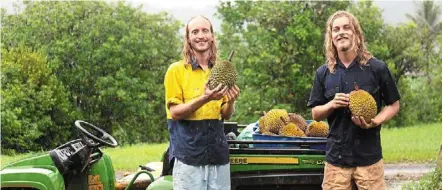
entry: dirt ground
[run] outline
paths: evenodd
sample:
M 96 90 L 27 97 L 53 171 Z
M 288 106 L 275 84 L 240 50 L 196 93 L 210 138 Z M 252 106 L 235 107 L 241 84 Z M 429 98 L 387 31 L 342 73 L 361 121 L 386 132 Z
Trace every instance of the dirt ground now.
M 424 175 L 432 171 L 432 169 L 436 167 L 435 166 L 430 164 L 385 164 L 385 180 L 387 188 L 387 189 L 392 190 L 400 190 L 403 185 L 413 181 L 417 181 L 418 180 Z

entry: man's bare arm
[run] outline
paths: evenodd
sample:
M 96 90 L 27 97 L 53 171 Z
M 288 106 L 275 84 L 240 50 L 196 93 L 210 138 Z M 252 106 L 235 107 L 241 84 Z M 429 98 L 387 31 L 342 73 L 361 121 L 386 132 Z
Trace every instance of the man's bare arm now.
M 235 102 L 238 97 L 240 94 L 240 90 L 238 86 L 236 85 L 235 85 L 227 91 L 228 102 L 224 105 L 222 110 L 221 112 L 222 116 L 225 120 L 229 120 L 232 115 L 235 111 Z
M 317 106 L 316 105 L 313 109 L 312 107 L 312 116 L 313 120 L 320 121 L 328 117 L 333 111 L 334 110 L 330 104 L 328 102 L 328 104 Z
M 173 104 L 169 106 L 169 107 L 171 114 L 172 119 L 177 120 L 181 120 L 185 118 L 197 110 L 209 101 L 208 97 L 204 95 L 201 96 L 195 99 L 190 102 L 182 104 Z
M 389 105 L 384 107 L 381 111 L 374 119 L 378 124 L 381 124 L 386 122 L 393 118 L 398 112 L 400 108 L 400 104 L 398 100 L 397 101 Z
M 349 105 L 349 94 L 339 93 L 337 93 L 334 98 L 334 99 L 324 105 L 315 106 L 312 110 L 312 118 L 317 121 L 318 121 L 322 120 L 326 118 L 336 109 L 342 107 L 348 107 Z
M 228 120 L 229 120 L 232 115 L 235 111 L 235 102 L 229 103 L 229 102 L 227 103 L 223 106 L 222 113 L 221 112 L 223 119 Z
M 221 85 L 220 85 L 216 88 L 210 91 L 206 84 L 205 89 L 205 93 L 199 97 L 189 102 L 182 104 L 173 104 L 169 106 L 169 107 L 171 114 L 172 119 L 176 120 L 180 120 L 184 119 L 194 112 L 196 111 L 205 104 L 210 101 L 222 98 L 225 93 L 226 93 L 227 89 L 227 87 L 221 90 Z
M 391 104 L 386 106 L 379 112 L 375 118 L 371 119 L 371 122 L 369 123 L 366 122 L 363 117 L 357 118 L 359 117 L 352 117 L 352 120 L 356 125 L 366 129 L 372 128 L 380 125 L 388 121 L 394 117 L 398 112 L 400 108 L 400 104 L 398 100 L 397 101 Z

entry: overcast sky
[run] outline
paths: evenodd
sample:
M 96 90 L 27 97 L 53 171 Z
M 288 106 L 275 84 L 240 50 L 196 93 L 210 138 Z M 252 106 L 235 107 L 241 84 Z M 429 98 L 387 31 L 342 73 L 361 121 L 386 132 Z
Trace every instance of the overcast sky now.
M 145 1 L 139 0 L 131 0 L 130 3 L 135 6 L 138 5 L 143 4 L 143 10 L 154 13 L 161 11 L 165 11 L 170 13 L 179 20 L 185 23 L 193 16 L 198 15 L 203 15 L 209 18 L 212 22 L 214 26 L 215 30 L 219 30 L 220 20 L 213 15 L 216 13 L 216 5 L 218 4 L 218 0 L 193 0 L 189 2 L 185 1 L 177 0 L 165 0 L 161 1 L 157 0 L 149 0 Z M 415 5 L 413 1 L 409 0 L 410 1 L 405 0 L 403 1 L 374 1 L 374 4 L 380 7 L 383 11 L 383 15 L 385 22 L 391 24 L 395 24 L 408 21 L 405 15 L 407 13 L 413 14 L 415 11 Z
M 126 1 L 135 7 L 143 4 L 143 10 L 150 13 L 156 13 L 162 11 L 168 12 L 183 23 L 186 23 L 192 16 L 199 15 L 203 15 L 209 18 L 212 22 L 216 31 L 219 31 L 220 21 L 214 15 L 216 12 L 216 5 L 218 4 L 218 0 L 188 0 L 190 1 L 182 0 L 128 0 Z M 374 1 L 374 4 L 380 7 L 383 11 L 383 17 L 386 23 L 391 24 L 396 24 L 407 21 L 405 14 L 407 13 L 414 14 L 416 7 L 412 0 L 398 0 L 392 1 Z M 8 11 L 12 11 L 12 3 L 18 0 L 2 0 L 0 3 L 1 6 L 8 9 Z M 113 1 L 111 0 L 105 0 L 108 1 Z

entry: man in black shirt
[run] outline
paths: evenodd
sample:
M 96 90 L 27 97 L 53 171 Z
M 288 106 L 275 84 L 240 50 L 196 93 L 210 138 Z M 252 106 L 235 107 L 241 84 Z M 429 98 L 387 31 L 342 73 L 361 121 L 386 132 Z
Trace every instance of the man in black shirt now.
M 395 83 L 389 70 L 385 63 L 373 57 L 370 52 L 366 49 L 363 34 L 357 19 L 350 13 L 343 11 L 338 11 L 329 18 L 326 26 L 327 32 L 325 39 L 325 51 L 327 60 L 326 64 L 317 69 L 308 105 L 312 110 L 313 119 L 319 121 L 327 118 L 330 128 L 327 143 L 325 173 L 322 188 L 327 189 L 351 189 L 351 181 L 354 180 L 359 189 L 385 189 L 384 173 L 380 135 L 381 124 L 386 122 L 396 115 L 399 110 L 399 102 L 400 96 Z M 377 116 L 368 123 L 361 117 L 354 117 L 349 110 L 349 94 L 354 88 L 354 82 L 362 89 L 370 93 L 377 103 Z

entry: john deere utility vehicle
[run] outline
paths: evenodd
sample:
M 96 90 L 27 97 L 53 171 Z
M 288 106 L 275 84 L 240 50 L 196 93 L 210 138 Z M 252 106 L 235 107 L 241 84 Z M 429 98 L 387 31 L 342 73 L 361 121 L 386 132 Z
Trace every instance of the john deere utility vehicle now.
M 112 136 L 92 124 L 82 121 L 75 121 L 75 127 L 82 133 L 82 138 L 68 142 L 42 155 L 24 159 L 5 166 L 0 170 L 1 189 L 40 190 L 98 190 L 129 189 L 172 190 L 172 170 L 173 166 L 169 164 L 167 150 L 163 156 L 162 161 L 150 165 L 151 167 L 142 166 L 139 172 L 116 180 L 116 175 L 110 158 L 99 149 L 103 146 L 115 147 L 119 144 Z M 244 140 L 227 140 L 230 145 L 231 183 L 231 189 L 239 190 L 246 189 L 321 189 L 321 184 L 323 177 L 326 139 L 322 138 L 304 140 L 296 139 L 267 139 L 264 135 L 262 139 Z M 225 122 L 225 133 L 234 133 L 238 135 L 240 129 L 246 127 L 233 122 Z
M 320 189 L 323 178 L 323 171 L 325 159 L 326 138 L 322 138 L 308 137 L 302 138 L 275 136 L 270 136 L 258 134 L 253 134 L 253 140 L 247 140 L 237 141 L 233 140 L 228 142 L 231 144 L 237 144 L 236 148 L 230 148 L 231 180 L 231 189 L 239 190 L 250 189 Z M 225 128 L 232 131 L 238 131 L 239 127 L 243 128 L 246 126 L 237 126 L 235 122 L 230 124 L 225 124 Z
M 1 189 L 14 189 L 63 190 L 114 190 L 116 185 L 115 172 L 110 157 L 103 153 L 99 147 L 106 146 L 115 147 L 119 144 L 113 137 L 101 129 L 89 123 L 82 121 L 76 121 L 75 125 L 82 135 L 82 139 L 73 140 L 54 149 L 45 154 L 28 158 L 9 164 L 2 168 L 0 172 L 1 184 Z M 144 170 L 137 173 L 136 178 L 140 173 L 145 173 L 150 176 L 152 181 L 154 180 L 151 174 Z M 132 183 L 128 183 L 127 189 L 131 189 Z

